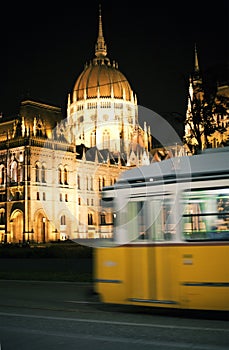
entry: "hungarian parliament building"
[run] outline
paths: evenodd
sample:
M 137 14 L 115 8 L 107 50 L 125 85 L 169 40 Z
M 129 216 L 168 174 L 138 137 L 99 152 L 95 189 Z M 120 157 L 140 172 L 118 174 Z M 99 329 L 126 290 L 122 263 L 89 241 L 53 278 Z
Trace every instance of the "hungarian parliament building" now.
M 1 242 L 8 243 L 30 242 L 41 243 L 92 238 L 108 238 L 112 237 L 113 217 L 111 212 L 101 210 L 100 195 L 102 188 L 114 184 L 120 173 L 136 166 L 146 165 L 169 157 L 186 155 L 189 151 L 182 144 L 160 149 L 153 148 L 151 126 L 144 122 L 142 127 L 138 119 L 139 109 L 136 96 L 125 76 L 119 69 L 117 62 L 111 62 L 107 55 L 107 48 L 104 38 L 102 24 L 101 11 L 99 15 L 98 33 L 94 58 L 84 67 L 67 99 L 67 118 L 63 119 L 61 108 L 30 99 L 21 100 L 18 118 L 3 116 L 0 120 L 0 236 Z M 222 135 L 214 135 L 214 141 L 219 147 L 222 140 Z M 195 51 L 195 73 L 199 71 L 197 56 Z M 190 93 L 195 87 L 195 81 L 190 80 Z M 229 122 L 224 119 L 228 129 L 224 136 L 228 138 Z M 228 85 L 221 90 L 228 95 Z M 190 134 L 190 129 L 185 129 L 186 136 Z M 186 108 L 188 116 L 190 105 Z

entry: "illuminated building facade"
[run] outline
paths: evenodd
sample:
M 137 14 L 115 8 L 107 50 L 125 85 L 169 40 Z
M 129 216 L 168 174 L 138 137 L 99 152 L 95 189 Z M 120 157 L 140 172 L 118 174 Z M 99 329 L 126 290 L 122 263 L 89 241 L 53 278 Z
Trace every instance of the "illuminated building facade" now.
M 104 40 L 102 26 L 102 18 L 100 12 L 98 37 L 95 49 L 95 57 L 91 63 L 86 66 L 81 74 L 77 79 L 72 92 L 68 97 L 67 112 L 67 117 L 64 121 L 60 108 L 31 100 L 22 101 L 18 117 L 13 119 L 2 117 L 0 124 L 0 235 L 1 241 L 15 243 L 27 241 L 41 243 L 68 239 L 108 237 L 112 234 L 112 217 L 110 212 L 101 212 L 100 203 L 100 192 L 103 186 L 114 184 L 120 173 L 132 166 L 149 164 L 152 159 L 150 152 L 151 141 L 150 130 L 144 124 L 144 131 L 138 124 L 138 114 L 137 99 L 124 75 L 119 70 L 116 63 L 111 63 L 107 56 L 107 48 Z
M 99 21 L 98 36 L 95 48 L 95 57 L 90 63 L 85 65 L 84 69 L 76 80 L 72 92 L 68 94 L 67 111 L 67 118 L 63 119 L 62 113 L 60 108 L 32 100 L 24 100 L 21 104 L 18 118 L 12 118 L 2 117 L 0 123 L 0 237 L 1 241 L 14 243 L 27 241 L 40 243 L 60 240 L 90 238 L 106 238 L 112 236 L 112 216 L 110 212 L 101 212 L 100 199 L 100 190 L 107 185 L 113 185 L 121 172 L 132 166 L 147 165 L 152 162 L 184 154 L 184 147 L 158 150 L 152 151 L 151 129 L 144 123 L 143 130 L 138 123 L 138 111 L 137 98 L 123 73 L 119 70 L 116 62 L 111 62 L 107 55 L 107 47 L 104 40 L 101 13 L 99 13 Z M 190 88 L 194 86 L 194 79 Z M 190 131 L 186 129 L 186 136 Z
M 222 103 L 225 113 L 219 112 L 213 113 L 213 124 L 221 128 L 221 132 L 217 130 L 209 136 L 207 141 L 208 145 L 206 143 L 206 139 L 203 130 L 203 126 L 199 124 L 199 132 L 201 135 L 201 141 L 202 149 L 211 147 L 212 148 L 216 148 L 226 146 L 229 142 L 229 88 L 228 84 L 221 84 L 217 86 L 216 98 L 215 99 L 216 104 Z M 186 113 L 186 121 L 190 121 L 185 125 L 184 136 L 184 140 L 189 146 L 189 152 L 194 153 L 195 146 L 197 145 L 197 140 L 192 131 L 193 127 L 193 122 L 192 116 L 194 105 L 194 98 L 200 101 L 203 101 L 205 92 L 203 86 L 203 82 L 202 77 L 200 71 L 196 46 L 195 49 L 195 57 L 194 74 L 190 77 L 189 92 L 188 101 L 188 105 Z M 223 98 L 224 100 L 223 102 L 219 101 Z

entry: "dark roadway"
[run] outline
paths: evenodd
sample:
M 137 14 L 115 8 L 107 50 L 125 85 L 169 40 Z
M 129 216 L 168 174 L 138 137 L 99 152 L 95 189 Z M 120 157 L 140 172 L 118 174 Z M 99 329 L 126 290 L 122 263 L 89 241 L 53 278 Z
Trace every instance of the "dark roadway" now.
M 57 350 L 61 349 L 70 350 L 74 349 L 95 350 L 102 348 L 106 350 L 128 349 L 135 350 L 155 349 L 166 350 L 186 349 L 205 350 L 229 350 L 229 329 L 227 320 L 213 317 L 202 317 L 177 314 L 170 312 L 156 312 L 151 309 L 131 308 L 111 305 L 107 306 L 103 305 L 92 291 L 92 286 L 88 283 L 19 281 L 12 281 L 0 280 L 0 350 Z

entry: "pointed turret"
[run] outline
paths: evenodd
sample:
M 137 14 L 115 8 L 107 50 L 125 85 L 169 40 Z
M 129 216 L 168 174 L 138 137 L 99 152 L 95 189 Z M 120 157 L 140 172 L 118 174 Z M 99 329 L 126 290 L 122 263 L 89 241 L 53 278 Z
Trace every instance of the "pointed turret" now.
M 194 59 L 194 67 L 193 80 L 193 84 L 196 85 L 200 85 L 202 84 L 202 80 L 199 67 L 198 57 L 197 52 L 197 47 L 195 43 Z
M 195 44 L 195 66 L 194 71 L 199 73 L 199 65 L 198 60 L 197 49 L 196 42 Z
M 95 46 L 95 53 L 96 57 L 100 59 L 104 59 L 106 57 L 107 53 L 107 46 L 106 46 L 103 34 L 102 21 L 101 9 L 101 5 L 99 5 L 99 26 L 97 42 Z

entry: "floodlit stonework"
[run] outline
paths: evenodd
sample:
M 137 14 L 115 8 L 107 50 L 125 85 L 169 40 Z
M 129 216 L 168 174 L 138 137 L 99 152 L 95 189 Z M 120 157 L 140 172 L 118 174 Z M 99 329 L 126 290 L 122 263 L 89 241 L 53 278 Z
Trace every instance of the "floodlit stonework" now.
M 132 166 L 147 164 L 152 160 L 151 150 L 151 137 L 149 128 L 142 129 L 138 123 L 138 114 L 137 99 L 126 78 L 119 70 L 116 63 L 111 63 L 107 56 L 107 48 L 103 36 L 101 12 L 99 15 L 98 37 L 95 49 L 95 58 L 86 66 L 76 81 L 73 91 L 69 94 L 67 108 L 67 117 L 64 121 L 60 108 L 29 99 L 21 102 L 18 118 L 9 118 L 3 117 L 0 123 L 0 235 L 1 241 L 14 243 L 23 242 L 33 242 L 40 243 L 60 240 L 88 238 L 107 238 L 111 236 L 113 219 L 110 212 L 101 212 L 100 201 L 100 192 L 103 186 L 113 185 L 120 173 Z
M 186 151 L 182 144 L 173 145 L 156 149 L 152 149 L 152 134 L 149 126 L 144 122 L 143 129 L 139 124 L 138 117 L 139 109 L 136 96 L 125 76 L 119 69 L 117 62 L 111 61 L 107 55 L 107 48 L 103 34 L 101 11 L 99 15 L 98 35 L 95 47 L 95 56 L 85 67 L 75 82 L 73 89 L 69 94 L 66 109 L 68 118 L 64 119 L 61 108 L 27 98 L 20 103 L 19 115 L 15 118 L 2 116 L 0 120 L 0 241 L 7 243 L 32 242 L 36 243 L 97 238 L 108 238 L 112 236 L 113 218 L 109 209 L 102 211 L 100 203 L 100 194 L 103 187 L 113 185 L 121 173 L 131 167 L 145 165 L 165 159 L 184 155 Z M 222 89 L 221 93 L 228 93 L 228 89 Z M 228 121 L 221 120 L 227 124 L 227 137 L 228 135 Z M 188 135 L 189 129 L 184 131 Z

